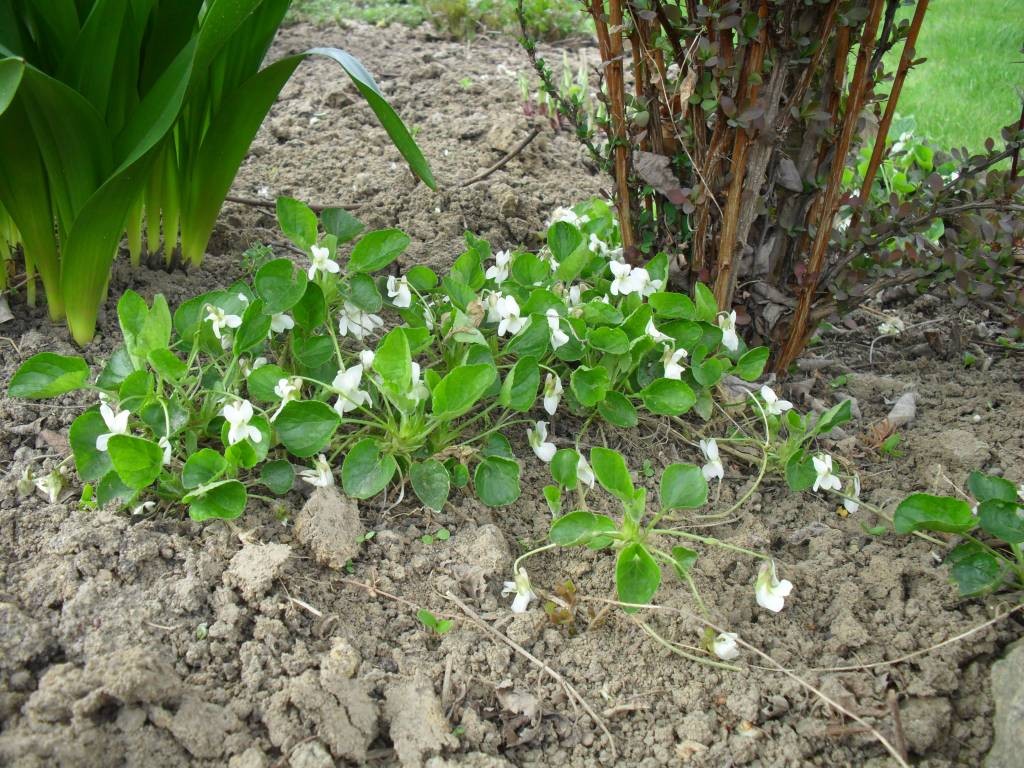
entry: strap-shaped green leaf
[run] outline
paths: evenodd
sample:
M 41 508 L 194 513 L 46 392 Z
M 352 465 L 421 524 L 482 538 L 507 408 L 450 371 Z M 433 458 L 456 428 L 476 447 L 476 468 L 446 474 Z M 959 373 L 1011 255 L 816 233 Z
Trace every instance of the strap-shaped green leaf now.
M 412 171 L 432 189 L 436 189 L 436 183 L 433 177 L 428 163 L 402 121 L 383 97 L 371 75 L 367 72 L 359 60 L 342 50 L 335 48 L 313 48 L 306 53 L 326 56 L 333 59 L 341 65 L 368 103 L 396 147 L 408 163 Z
M 13 58 L 0 59 L 0 116 L 5 111 L 17 92 L 24 73 L 25 67 L 24 61 Z

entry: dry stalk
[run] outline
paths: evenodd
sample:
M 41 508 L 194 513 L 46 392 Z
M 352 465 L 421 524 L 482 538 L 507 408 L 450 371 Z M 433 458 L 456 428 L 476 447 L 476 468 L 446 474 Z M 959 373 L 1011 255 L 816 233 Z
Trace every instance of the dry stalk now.
M 906 39 L 883 116 L 879 124 L 872 152 L 858 196 L 859 205 L 854 211 L 850 225 L 853 229 L 859 223 L 885 149 L 887 136 L 906 75 L 910 68 L 918 35 L 930 0 L 919 0 Z
M 443 596 L 462 610 L 468 620 L 480 629 L 494 637 L 510 647 L 560 684 L 572 701 L 579 704 L 601 730 L 607 739 L 614 760 L 618 755 L 614 739 L 603 720 L 577 690 L 577 689 L 560 674 L 534 655 L 483 620 L 480 616 L 461 600 L 449 591 Z
M 801 287 L 797 308 L 791 323 L 788 337 L 774 364 L 775 372 L 784 372 L 804 347 L 809 333 L 808 325 L 809 313 L 823 269 L 828 244 L 831 238 L 832 224 L 838 203 L 838 197 L 845 161 L 869 86 L 868 73 L 882 7 L 883 0 L 872 0 L 868 17 L 862 33 L 854 74 L 850 85 L 842 128 L 834 148 L 829 178 L 817 213 L 816 230 L 804 283 Z
M 902 768 L 909 768 L 909 765 L 900 753 L 897 747 L 876 728 L 854 712 L 775 660 L 769 655 L 741 638 L 736 637 L 737 643 L 771 665 L 771 669 L 782 673 L 837 711 L 858 723 L 880 743 Z M 718 633 L 727 631 L 715 623 L 695 613 L 682 609 L 664 606 L 634 604 L 601 598 L 582 596 L 580 600 L 596 602 L 631 608 L 654 610 L 678 614 L 694 620 Z
M 623 247 L 628 259 L 629 253 L 634 246 L 629 181 L 629 145 L 625 117 L 625 92 L 623 66 L 622 26 L 623 22 L 621 0 L 609 0 L 608 22 L 604 21 L 603 0 L 592 0 L 591 12 L 594 20 L 602 59 L 605 64 L 605 78 L 607 86 L 614 160 L 614 171 L 617 193 L 617 206 Z

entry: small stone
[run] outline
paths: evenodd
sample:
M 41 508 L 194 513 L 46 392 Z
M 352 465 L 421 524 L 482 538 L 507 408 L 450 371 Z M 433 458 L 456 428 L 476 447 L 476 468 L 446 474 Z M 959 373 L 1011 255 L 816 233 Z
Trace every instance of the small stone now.
M 223 707 L 203 701 L 195 697 L 188 697 L 182 703 L 169 725 L 169 730 L 188 752 L 196 758 L 205 759 L 216 759 L 223 754 L 228 733 L 239 730 L 242 724 L 231 712 Z
M 947 699 L 939 697 L 921 697 L 908 699 L 900 708 L 901 719 L 908 749 L 912 752 L 921 755 L 929 751 L 933 746 L 945 739 L 951 723 L 952 707 Z
M 991 671 L 992 695 L 995 702 L 994 737 L 992 747 L 985 760 L 985 768 L 1014 768 L 1021 764 L 1021 756 L 1024 752 L 1024 642 L 1017 642 L 1009 648 L 1002 659 L 993 664 Z
M 358 651 L 345 638 L 336 638 L 333 642 L 331 649 L 321 660 L 320 667 L 321 683 L 326 690 L 333 690 L 333 682 L 338 679 L 346 680 L 353 678 L 358 670 L 360 659 Z
M 390 723 L 389 733 L 400 763 L 405 768 L 423 766 L 425 756 L 441 752 L 445 748 L 455 748 L 459 742 L 451 733 L 451 727 L 444 715 L 440 700 L 429 680 L 418 676 L 414 679 L 399 680 L 385 690 L 385 714 Z
M 293 749 L 289 757 L 289 767 L 294 768 L 334 768 L 335 763 L 325 746 L 320 741 L 312 741 L 299 744 Z
M 143 727 L 147 719 L 147 714 L 144 708 L 137 706 L 126 706 L 121 708 L 117 715 L 115 723 L 116 727 L 123 733 L 130 733 L 135 732 Z
M 12 674 L 9 681 L 9 686 L 11 690 L 24 692 L 32 689 L 33 685 L 33 678 L 30 672 L 24 669 L 20 669 Z
M 342 495 L 335 486 L 317 488 L 295 518 L 295 535 L 297 540 L 309 548 L 318 562 L 336 570 L 340 570 L 358 554 L 358 540 L 364 533 L 357 506 L 353 501 Z
M 468 594 L 478 597 L 483 595 L 490 587 L 496 595 L 504 581 L 512 579 L 512 555 L 504 535 L 496 525 L 487 524 L 478 527 L 462 530 L 453 539 L 448 568 L 451 574 L 461 583 Z
M 942 433 L 935 439 L 930 441 L 934 446 L 939 456 L 946 464 L 955 469 L 966 470 L 972 470 L 982 466 L 988 461 L 991 452 L 988 444 L 981 440 L 968 430 L 960 429 L 952 429 Z
M 289 545 L 273 543 L 271 544 L 247 544 L 232 558 L 223 578 L 224 585 L 238 587 L 247 602 L 252 602 L 263 596 L 269 589 L 273 581 L 280 573 L 291 552 Z
M 269 762 L 264 752 L 257 746 L 253 745 L 240 754 L 231 757 L 228 763 L 228 768 L 267 768 Z
M 478 752 L 471 752 L 448 759 L 441 757 L 434 757 L 429 759 L 426 764 L 426 768 L 512 768 L 513 764 L 503 757 L 490 755 Z M 585 739 L 586 734 L 581 738 L 581 742 Z

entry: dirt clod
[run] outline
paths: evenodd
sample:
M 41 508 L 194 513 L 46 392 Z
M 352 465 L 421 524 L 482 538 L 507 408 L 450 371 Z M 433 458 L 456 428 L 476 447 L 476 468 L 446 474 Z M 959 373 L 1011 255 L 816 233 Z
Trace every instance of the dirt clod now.
M 295 519 L 295 534 L 298 541 L 309 548 L 318 562 L 336 570 L 341 570 L 358 552 L 358 539 L 364 532 L 356 502 L 343 495 L 335 486 L 316 489 Z
M 902 724 L 908 748 L 912 753 L 923 755 L 938 742 L 947 736 L 951 720 L 952 708 L 948 699 L 941 697 L 929 697 L 925 698 L 911 698 L 900 707 Z
M 196 758 L 211 759 L 218 758 L 224 753 L 226 740 L 229 734 L 241 728 L 241 721 L 227 708 L 204 701 L 196 697 L 187 697 L 182 703 L 169 724 L 169 730 L 188 752 Z
M 1004 658 L 994 664 L 991 671 L 993 697 L 995 701 L 994 738 L 992 748 L 985 760 L 985 768 L 1013 768 L 1020 765 L 1021 757 L 1024 753 L 1024 642 L 1017 642 L 1009 649 Z
M 385 692 L 385 714 L 389 722 L 389 734 L 403 768 L 418 768 L 423 765 L 425 757 L 438 753 L 445 748 L 453 748 L 459 743 L 450 732 L 451 728 L 444 715 L 440 700 L 435 693 L 432 685 L 425 678 L 418 676 L 412 679 L 403 679 L 390 685 Z
M 274 579 L 279 576 L 291 552 L 291 548 L 283 544 L 250 544 L 245 545 L 231 560 L 228 568 L 224 574 L 224 584 L 230 587 L 237 587 L 247 602 L 252 602 L 263 596 L 269 589 Z

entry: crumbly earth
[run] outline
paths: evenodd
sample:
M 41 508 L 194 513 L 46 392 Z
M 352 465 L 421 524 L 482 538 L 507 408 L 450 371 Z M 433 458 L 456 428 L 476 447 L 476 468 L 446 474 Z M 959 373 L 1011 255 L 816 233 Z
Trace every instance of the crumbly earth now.
M 668 653 L 625 614 L 583 599 L 611 597 L 612 560 L 600 552 L 544 553 L 529 561 L 532 581 L 546 592 L 571 579 L 581 598 L 573 626 L 555 626 L 539 608 L 514 617 L 500 591 L 515 555 L 543 541 L 550 518 L 540 493 L 546 474 L 519 436 L 513 442 L 524 464 L 524 493 L 516 504 L 495 511 L 459 494 L 439 515 L 405 502 L 393 507 L 319 498 L 296 526 L 306 498 L 296 491 L 277 510 L 256 503 L 236 524 L 193 525 L 174 509 L 140 517 L 78 510 L 73 489 L 56 505 L 14 487 L 23 470 L 47 471 L 67 455 L 66 428 L 87 402 L 73 395 L 39 403 L 0 399 L 0 763 L 18 766 L 205 765 L 247 768 L 360 764 L 413 766 L 688 765 L 891 765 L 880 744 L 793 680 L 746 652 L 739 672 L 719 671 Z M 768 614 L 753 603 L 756 563 L 719 549 L 702 553 L 694 577 L 716 620 L 893 738 L 888 692 L 895 690 L 910 759 L 927 766 L 980 765 L 993 740 L 990 667 L 1022 627 L 1015 617 L 901 664 L 855 668 L 922 650 L 985 621 L 1004 607 L 999 600 L 959 600 L 938 560 L 942 549 L 919 539 L 869 535 L 862 526 L 876 522 L 864 511 L 844 517 L 820 495 L 794 495 L 771 479 L 732 517 L 707 531 L 732 543 L 770 552 L 796 587 L 781 614 Z M 456 45 L 406 29 L 283 29 L 274 55 L 316 44 L 338 44 L 361 56 L 394 105 L 413 124 L 445 190 L 436 194 L 414 183 L 368 112 L 328 63 L 304 64 L 264 126 L 235 185 L 240 196 L 288 194 L 311 201 L 352 206 L 370 227 L 401 226 L 414 238 L 404 263 L 444 264 L 458 254 L 464 227 L 503 246 L 534 242 L 550 209 L 599 192 L 603 181 L 587 171 L 570 136 L 546 133 L 488 181 L 461 189 L 452 184 L 486 167 L 528 130 L 514 82 L 525 59 L 507 39 Z M 991 342 L 996 325 L 987 315 L 929 297 L 891 308 L 911 326 L 902 338 L 871 343 L 878 318 L 859 312 L 807 354 L 833 362 L 792 378 L 780 390 L 803 409 L 820 408 L 843 396 L 856 397 L 858 419 L 831 451 L 860 470 L 867 500 L 889 507 L 908 490 L 952 491 L 974 467 L 1024 481 L 1024 367 Z M 240 250 L 255 240 L 275 241 L 270 214 L 228 205 L 203 267 L 186 273 L 116 268 L 98 339 L 86 352 L 97 366 L 116 344 L 116 296 L 127 287 L 176 302 L 240 275 Z M 15 320 L 0 327 L 0 375 L 4 384 L 20 361 L 39 351 L 74 352 L 66 331 L 14 299 Z M 692 447 L 663 432 L 647 430 L 590 433 L 657 469 L 674 460 L 698 461 Z M 700 632 L 688 591 L 667 576 L 657 600 L 671 609 L 644 617 L 665 638 L 696 645 Z M 917 418 L 904 429 L 900 458 L 878 455 L 862 436 L 905 391 L 917 392 Z M 596 722 L 535 664 L 467 619 L 448 592 L 575 687 L 612 733 L 615 752 Z M 744 491 L 752 473 L 730 462 L 717 506 L 724 509 Z M 428 636 L 415 618 L 419 606 L 457 622 L 442 638 Z M 360 547 L 330 540 L 329 531 L 377 532 Z M 564 420 L 552 426 L 555 442 L 571 443 L 578 425 Z M 420 539 L 444 526 L 453 535 L 446 541 Z M 976 355 L 975 367 L 964 370 L 960 346 Z

